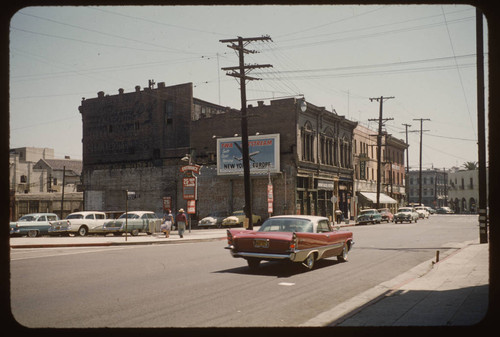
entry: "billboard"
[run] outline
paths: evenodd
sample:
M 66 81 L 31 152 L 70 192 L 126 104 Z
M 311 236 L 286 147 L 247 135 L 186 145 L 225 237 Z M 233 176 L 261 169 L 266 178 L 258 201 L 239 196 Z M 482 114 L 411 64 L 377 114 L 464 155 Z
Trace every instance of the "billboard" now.
M 280 161 L 279 150 L 280 134 L 266 134 L 268 135 L 249 136 L 249 153 L 250 175 L 260 175 L 269 173 L 276 173 L 280 172 Z M 229 138 L 223 138 L 217 139 L 217 175 L 243 175 L 243 167 L 241 137 L 233 137 Z

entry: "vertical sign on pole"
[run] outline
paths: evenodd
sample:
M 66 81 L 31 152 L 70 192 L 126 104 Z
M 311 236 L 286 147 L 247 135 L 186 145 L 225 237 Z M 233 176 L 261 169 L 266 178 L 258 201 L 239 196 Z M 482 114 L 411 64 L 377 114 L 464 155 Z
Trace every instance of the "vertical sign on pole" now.
M 270 217 L 273 212 L 273 186 L 272 184 L 268 184 L 267 189 L 267 195 L 268 211 Z

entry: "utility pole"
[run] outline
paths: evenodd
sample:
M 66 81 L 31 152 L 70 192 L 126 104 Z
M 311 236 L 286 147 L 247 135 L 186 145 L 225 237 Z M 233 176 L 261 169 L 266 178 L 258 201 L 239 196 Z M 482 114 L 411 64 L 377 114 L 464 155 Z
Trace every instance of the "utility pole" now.
M 60 213 L 61 219 L 64 219 L 63 215 L 64 203 L 64 195 L 65 177 L 65 166 L 63 166 L 63 173 L 62 186 L 61 203 L 61 209 Z
M 408 146 L 409 148 L 408 139 L 408 128 L 412 126 L 410 124 L 402 123 L 404 124 L 401 124 L 405 126 L 406 138 L 406 146 L 407 144 L 406 153 L 406 165 L 405 184 L 405 190 L 407 204 L 409 201 L 409 180 L 408 182 L 409 176 L 409 151 Z
M 487 186 L 486 181 L 486 155 L 485 132 L 485 115 L 484 92 L 484 62 L 483 39 L 483 15 L 479 7 L 476 7 L 476 39 L 477 71 L 477 94 L 478 146 L 479 190 L 479 198 L 478 202 L 479 210 L 479 235 L 480 243 L 488 243 L 487 195 L 486 190 Z
M 225 71 L 233 71 L 230 73 L 225 74 L 227 75 L 239 78 L 241 99 L 241 123 L 242 145 L 242 154 L 244 177 L 245 203 L 244 209 L 246 218 L 248 219 L 248 229 L 253 230 L 252 213 L 252 207 L 250 181 L 249 149 L 248 142 L 248 128 L 246 104 L 246 80 L 257 80 L 260 78 L 251 77 L 246 75 L 246 71 L 260 68 L 273 67 L 269 64 L 263 65 L 244 65 L 244 54 L 252 53 L 256 53 L 256 51 L 248 50 L 244 47 L 251 42 L 258 41 L 267 41 L 272 39 L 268 36 L 263 36 L 261 37 L 245 38 L 239 37 L 235 39 L 230 39 L 220 40 L 221 43 L 231 43 L 228 47 L 237 51 L 239 56 L 239 66 L 220 68 Z
M 412 120 L 420 121 L 420 145 L 419 164 L 419 204 L 422 205 L 422 142 L 422 136 L 424 131 L 430 131 L 428 130 L 423 130 L 423 122 L 426 121 L 430 121 L 430 119 L 427 119 L 421 118 L 419 119 L 414 119 Z
M 378 121 L 379 125 L 379 128 L 377 136 L 377 188 L 376 209 L 380 208 L 380 194 L 381 172 L 381 155 L 382 127 L 385 121 L 392 120 L 394 118 L 389 118 L 383 119 L 383 104 L 384 100 L 392 99 L 396 97 L 386 97 L 382 96 L 378 98 L 369 98 L 372 103 L 374 99 L 380 103 L 379 114 L 379 119 L 369 119 L 369 121 L 374 121 Z

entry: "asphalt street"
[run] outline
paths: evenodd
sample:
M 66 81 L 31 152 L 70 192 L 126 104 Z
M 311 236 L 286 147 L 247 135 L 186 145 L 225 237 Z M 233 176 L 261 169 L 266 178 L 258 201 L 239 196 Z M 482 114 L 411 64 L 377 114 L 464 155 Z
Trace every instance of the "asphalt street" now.
M 30 327 L 194 327 L 299 326 L 326 311 L 381 283 L 391 279 L 435 256 L 438 249 L 442 259 L 456 251 L 461 243 L 478 238 L 477 220 L 475 216 L 434 216 L 429 219 L 410 224 L 386 224 L 343 228 L 353 231 L 356 243 L 346 263 L 339 263 L 334 259 L 320 261 L 314 270 L 306 272 L 296 266 L 277 263 L 263 263 L 258 271 L 250 272 L 244 260 L 232 258 L 224 248 L 225 241 L 186 243 L 172 245 L 19 249 L 11 250 L 11 306 L 14 317 L 20 324 Z

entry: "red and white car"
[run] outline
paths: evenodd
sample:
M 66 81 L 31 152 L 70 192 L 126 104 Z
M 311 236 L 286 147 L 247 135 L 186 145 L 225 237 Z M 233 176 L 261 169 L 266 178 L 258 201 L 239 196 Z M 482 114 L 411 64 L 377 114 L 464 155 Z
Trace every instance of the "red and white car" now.
M 268 218 L 260 227 L 258 231 L 235 229 L 227 230 L 228 249 L 233 257 L 246 259 L 250 268 L 257 268 L 262 260 L 271 261 L 275 260 L 290 261 L 300 263 L 307 269 L 312 269 L 316 261 L 323 258 L 336 257 L 340 261 L 347 261 L 347 256 L 354 243 L 352 231 L 334 230 L 328 218 L 317 216 L 283 215 Z

